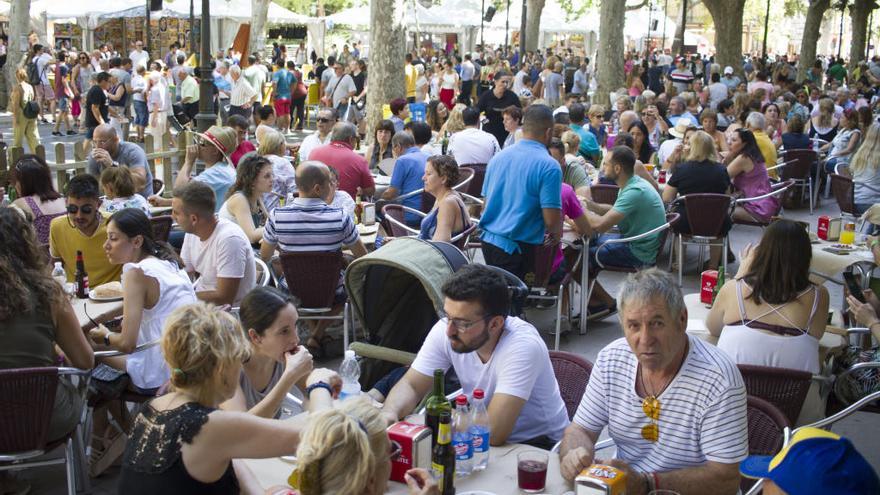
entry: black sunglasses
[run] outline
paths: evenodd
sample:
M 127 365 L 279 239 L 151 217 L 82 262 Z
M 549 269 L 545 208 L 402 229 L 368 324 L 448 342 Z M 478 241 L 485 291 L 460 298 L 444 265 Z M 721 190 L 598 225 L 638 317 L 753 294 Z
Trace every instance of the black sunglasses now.
M 327 123 L 332 121 L 331 119 L 327 118 L 317 118 L 316 121 L 322 123 Z
M 96 209 L 91 205 L 84 205 L 81 207 L 74 205 L 68 205 L 66 209 L 69 214 L 77 214 L 81 210 L 83 214 L 87 215 L 93 213 Z

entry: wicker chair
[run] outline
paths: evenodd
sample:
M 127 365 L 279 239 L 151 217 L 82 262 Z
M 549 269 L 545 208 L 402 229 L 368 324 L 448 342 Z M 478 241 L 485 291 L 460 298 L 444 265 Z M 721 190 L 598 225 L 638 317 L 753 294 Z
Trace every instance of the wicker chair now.
M 573 418 L 583 396 L 591 374 L 593 364 L 589 361 L 576 354 L 563 351 L 549 351 L 551 362 L 559 389 L 567 410 L 569 419 Z
M 154 236 L 157 240 L 164 242 L 168 241 L 172 227 L 173 219 L 169 214 L 164 216 L 152 217 L 150 220 L 153 230 Z
M 781 368 L 758 366 L 741 364 L 737 365 L 743 377 L 748 394 L 765 400 L 778 408 L 785 416 L 791 424 L 795 424 L 802 408 L 811 383 L 812 377 L 811 373 L 805 371 Z
M 791 424 L 785 416 L 777 407 L 763 399 L 749 395 L 747 401 L 749 455 L 759 455 L 772 456 L 780 451 L 784 443 L 785 429 L 790 428 Z M 742 478 L 741 485 L 741 493 L 746 493 L 757 480 Z
M 804 195 L 809 194 L 808 198 L 811 215 L 813 212 L 814 206 L 813 179 L 811 175 L 814 166 L 818 166 L 819 157 L 817 152 L 810 149 L 792 149 L 786 151 L 785 157 L 788 165 L 780 171 L 780 180 L 785 181 L 790 179 L 794 181 L 794 187 L 800 188 L 800 201 L 803 200 Z
M 343 321 L 343 348 L 348 350 L 349 340 L 349 327 L 350 315 L 348 302 L 344 302 L 342 315 L 331 315 L 336 295 L 336 289 L 343 266 L 343 259 L 341 251 L 335 252 L 283 252 L 280 256 L 280 261 L 288 288 L 289 293 L 297 298 L 299 302 L 297 309 L 300 314 L 300 320 L 313 320 L 334 319 Z
M 472 170 L 472 178 L 465 189 L 460 189 L 456 188 L 457 191 L 466 193 L 471 196 L 478 198 L 482 196 L 482 188 L 486 172 L 487 164 L 483 163 L 474 163 L 470 164 L 459 164 L 460 170 L 467 168 Z
M 47 438 L 60 376 L 79 376 L 80 403 L 85 405 L 85 394 L 88 388 L 89 372 L 72 368 L 44 367 L 0 370 L 0 402 L 3 406 L 0 410 L 0 471 L 11 469 L 24 469 L 59 464 L 66 465 L 67 494 L 73 495 L 77 493 L 77 480 L 81 480 L 83 491 L 89 491 L 83 436 L 80 425 L 62 438 L 49 443 Z M 35 459 L 60 446 L 64 446 L 64 456 L 56 459 L 42 460 Z M 82 418 L 82 411 L 71 411 Z
M 573 243 L 561 239 L 561 244 L 549 246 L 540 245 L 535 248 L 534 265 L 531 271 L 532 277 L 526 276 L 526 281 L 529 288 L 529 299 L 541 301 L 552 301 L 555 311 L 554 350 L 558 351 L 560 342 L 563 299 L 565 293 L 572 294 L 572 285 L 581 269 L 581 264 L 584 250 L 578 249 Z M 552 267 L 554 259 L 559 248 L 567 245 L 577 249 L 577 257 L 571 265 L 566 267 L 564 275 L 560 281 L 551 284 L 550 279 L 553 274 Z M 568 303 L 567 308 L 569 323 L 572 319 L 572 305 Z
M 728 235 L 722 232 L 725 223 L 729 218 L 733 203 L 733 197 L 723 194 L 699 193 L 681 196 L 674 201 L 673 205 L 680 202 L 684 203 L 690 234 L 675 233 L 678 252 L 678 285 L 682 286 L 682 281 L 685 245 L 692 244 L 700 246 L 700 262 L 702 262 L 703 247 L 721 246 L 722 250 L 722 265 L 726 270 L 727 263 Z
M 596 184 L 591 186 L 590 191 L 592 199 L 597 203 L 604 204 L 614 204 L 616 200 L 620 190 L 619 186 L 610 184 Z
M 854 183 L 852 178 L 839 174 L 829 174 L 830 178 L 831 191 L 842 213 L 847 213 L 856 217 L 854 201 Z
M 154 195 L 158 196 L 162 196 L 164 192 L 165 188 L 164 181 L 160 179 L 154 178 L 152 181 Z

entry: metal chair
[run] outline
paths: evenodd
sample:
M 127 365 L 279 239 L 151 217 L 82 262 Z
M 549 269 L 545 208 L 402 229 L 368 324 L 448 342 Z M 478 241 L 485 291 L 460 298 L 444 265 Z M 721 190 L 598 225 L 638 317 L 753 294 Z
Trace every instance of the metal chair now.
M 394 237 L 401 237 L 418 236 L 420 231 L 405 224 L 404 219 L 407 212 L 417 215 L 423 218 L 427 215 L 418 210 L 395 204 L 387 204 L 383 206 L 382 211 L 390 230 L 386 230 Z M 461 250 L 465 252 L 470 237 L 477 228 L 477 223 L 472 222 L 468 227 L 458 234 L 452 237 L 449 242 Z
M 584 394 L 593 366 L 591 362 L 576 354 L 563 351 L 554 350 L 549 352 L 551 362 L 559 389 L 567 410 L 569 419 L 573 418 Z
M 465 192 L 469 191 L 470 184 L 474 178 L 475 174 L 474 168 L 466 167 L 459 167 L 459 182 L 452 187 L 451 189 L 458 192 Z
M 790 179 L 775 184 L 771 184 L 771 192 L 754 197 L 735 199 L 735 206 L 740 206 L 746 203 L 752 202 L 772 197 L 780 198 L 788 189 L 794 185 L 794 181 Z M 769 225 L 771 221 L 750 221 L 733 219 L 733 223 L 736 224 L 764 227 Z M 780 208 L 778 214 L 782 214 L 782 206 L 780 200 Z
M 472 163 L 468 164 L 459 164 L 460 170 L 467 168 L 473 170 L 473 177 L 467 185 L 467 188 L 462 190 L 456 189 L 461 193 L 465 193 L 470 196 L 476 198 L 480 198 L 482 195 L 482 188 L 485 176 L 487 165 L 486 163 Z
M 164 193 L 165 187 L 163 180 L 154 178 L 152 181 L 154 195 L 160 196 Z
M 173 223 L 173 219 L 169 214 L 164 216 L 152 217 L 150 221 L 153 229 L 153 233 L 156 240 L 164 242 L 168 242 Z
M 258 257 L 255 257 L 256 271 L 257 271 L 258 279 L 257 283 L 261 286 L 267 286 L 272 277 L 271 278 L 271 273 L 267 265 L 263 260 Z
M 747 395 L 747 410 L 749 455 L 763 455 L 772 456 L 780 451 L 784 443 L 786 430 L 793 426 L 781 411 L 771 403 L 758 397 Z M 743 477 L 741 481 L 741 491 L 745 494 L 757 481 Z
M 579 271 L 584 250 L 578 249 L 577 259 L 565 272 L 563 278 L 556 284 L 551 284 L 550 279 L 553 274 L 552 265 L 559 247 L 555 245 L 550 246 L 540 245 L 535 248 L 534 258 L 535 264 L 531 273 L 526 273 L 525 282 L 529 289 L 528 299 L 543 301 L 553 301 L 553 306 L 555 311 L 554 350 L 558 351 L 560 342 L 562 303 L 566 292 L 571 293 L 571 286 L 575 279 L 575 276 Z M 571 322 L 572 305 L 568 303 L 568 321 Z M 576 247 L 573 243 L 561 239 L 560 244 Z M 556 289 L 552 293 L 551 289 Z M 583 319 L 587 315 L 582 315 Z
M 61 464 L 66 467 L 67 494 L 73 495 L 77 493 L 77 479 L 81 482 L 84 491 L 89 491 L 85 450 L 85 439 L 81 420 L 74 430 L 63 437 L 50 443 L 47 438 L 60 376 L 78 377 L 78 390 L 80 402 L 84 408 L 86 404 L 86 394 L 88 389 L 89 371 L 69 368 L 42 367 L 0 370 L 0 401 L 4 405 L 0 410 L 0 471 L 26 469 Z M 63 445 L 64 457 L 43 460 L 35 459 Z M 82 418 L 83 410 L 72 412 Z
M 666 213 L 666 223 L 665 223 L 651 230 L 638 235 L 626 238 L 610 239 L 599 245 L 596 251 L 594 260 L 601 270 L 624 272 L 636 272 L 641 268 L 609 266 L 604 265 L 600 260 L 598 255 L 602 248 L 608 245 L 613 244 L 628 243 L 658 234 L 660 233 L 657 257 L 658 258 L 663 249 L 668 232 L 673 224 L 677 222 L 680 217 L 679 213 Z
M 590 193 L 594 202 L 602 204 L 613 204 L 615 203 L 620 190 L 619 186 L 610 184 L 595 184 L 590 187 Z
M 341 251 L 335 252 L 281 252 L 280 261 L 290 294 L 296 297 L 299 302 L 297 309 L 300 315 L 300 320 L 343 320 L 343 348 L 347 349 L 349 345 L 349 330 L 350 312 L 349 301 L 344 302 L 342 315 L 328 315 L 333 309 L 336 294 L 336 290 L 343 267 L 343 259 Z
M 727 264 L 728 238 L 727 234 L 722 232 L 725 223 L 729 218 L 733 205 L 733 197 L 723 194 L 700 193 L 681 196 L 674 201 L 671 207 L 683 202 L 690 230 L 690 234 L 675 233 L 678 252 L 678 284 L 682 286 L 682 280 L 685 246 L 689 244 L 700 246 L 699 266 L 702 266 L 703 252 L 704 247 L 720 246 L 722 250 L 722 266 L 726 268 Z
M 738 367 L 745 383 L 746 390 L 748 394 L 765 400 L 777 407 L 786 417 L 791 424 L 795 424 L 802 408 L 812 380 L 812 374 L 806 371 L 781 368 L 739 364 Z
M 787 165 L 780 174 L 781 181 L 794 180 L 794 187 L 799 187 L 801 192 L 801 202 L 805 193 L 809 194 L 810 215 L 813 213 L 815 199 L 814 194 L 813 179 L 811 175 L 814 166 L 818 167 L 819 157 L 817 152 L 809 149 L 794 149 L 787 150 L 785 156 Z

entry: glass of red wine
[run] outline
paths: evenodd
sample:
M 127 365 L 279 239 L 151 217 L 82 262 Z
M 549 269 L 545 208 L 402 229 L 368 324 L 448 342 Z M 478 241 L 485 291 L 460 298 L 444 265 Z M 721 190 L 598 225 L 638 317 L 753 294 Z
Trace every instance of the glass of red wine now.
M 538 493 L 543 492 L 545 488 L 548 463 L 548 453 L 544 451 L 534 450 L 517 453 L 517 461 L 518 486 L 520 490 L 529 493 Z

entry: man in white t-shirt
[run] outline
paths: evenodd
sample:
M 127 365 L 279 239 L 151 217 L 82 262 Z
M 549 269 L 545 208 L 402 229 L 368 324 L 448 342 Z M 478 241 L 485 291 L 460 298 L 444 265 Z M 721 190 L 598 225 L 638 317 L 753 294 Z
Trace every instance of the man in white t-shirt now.
M 432 328 L 411 367 L 389 393 L 382 411 L 390 424 L 409 413 L 432 387 L 434 370 L 454 368 L 464 394 L 471 396 L 476 387 L 484 390 L 491 427 L 490 444 L 525 443 L 548 449 L 560 438 L 569 421 L 544 341 L 531 324 L 518 318 L 507 316 L 509 304 L 508 288 L 502 276 L 485 265 L 474 264 L 464 266 L 443 284 L 444 316 Z
M 453 155 L 459 165 L 472 164 L 486 164 L 494 155 L 500 151 L 500 146 L 497 139 L 494 135 L 479 128 L 480 113 L 476 108 L 470 107 L 463 110 L 462 117 L 466 128 L 450 136 L 448 150 Z
M 238 306 L 243 297 L 256 286 L 256 269 L 253 250 L 242 229 L 237 224 L 215 217 L 215 194 L 211 187 L 199 181 L 192 181 L 180 187 L 175 187 L 172 202 L 172 216 L 185 233 L 181 254 L 186 270 L 196 281 L 194 288 L 198 299 L 220 305 Z
M 135 44 L 135 49 L 130 53 L 129 57 L 135 70 L 139 67 L 148 68 L 149 60 L 149 53 L 143 49 L 143 42 L 139 40 Z
M 660 488 L 680 493 L 736 494 L 740 485 L 739 464 L 748 454 L 746 391 L 742 377 L 733 360 L 716 347 L 686 333 L 688 315 L 680 289 L 668 273 L 652 268 L 629 276 L 622 285 L 618 299 L 624 337 L 613 342 L 600 351 L 581 403 L 570 426 L 566 430 L 560 450 L 561 475 L 569 481 L 596 459 L 594 447 L 604 427 L 616 445 L 618 457 L 609 463 L 627 473 L 626 493 L 647 493 Z

